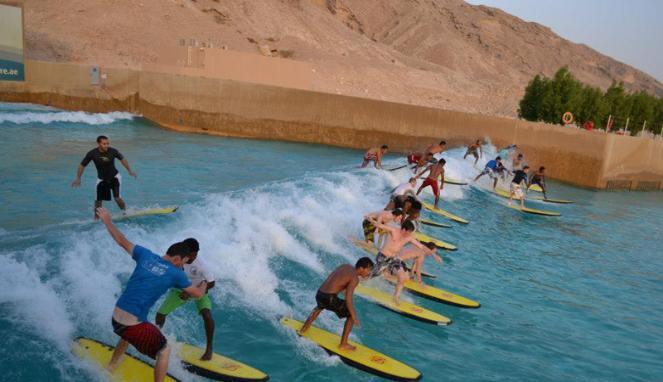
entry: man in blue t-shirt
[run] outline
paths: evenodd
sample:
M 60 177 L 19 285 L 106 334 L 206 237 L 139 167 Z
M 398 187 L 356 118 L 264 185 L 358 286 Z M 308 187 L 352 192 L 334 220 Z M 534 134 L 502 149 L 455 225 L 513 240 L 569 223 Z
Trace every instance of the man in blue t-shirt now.
M 118 300 L 114 309 L 112 320 L 113 331 L 121 337 L 114 351 L 107 369 L 112 373 L 124 354 L 129 344 L 133 345 L 138 351 L 156 360 L 154 371 L 154 381 L 163 381 L 167 373 L 170 350 L 166 339 L 156 326 L 147 321 L 147 314 L 154 303 L 167 291 L 171 288 L 180 288 L 193 297 L 198 298 L 202 297 L 207 289 L 207 284 L 204 280 L 197 285 L 193 286 L 182 269 L 184 264 L 188 262 L 191 251 L 187 244 L 181 242 L 171 245 L 166 254 L 161 257 L 143 247 L 131 243 L 112 223 L 110 214 L 103 208 L 98 208 L 96 212 L 115 241 L 132 256 L 137 263 L 124 291 Z
M 504 177 L 506 169 L 502 163 L 500 155 L 493 160 L 490 160 L 485 166 L 484 170 L 474 179 L 475 182 L 484 175 L 488 174 L 491 179 L 493 179 L 493 189 L 495 189 L 498 181 L 498 175 L 502 175 Z

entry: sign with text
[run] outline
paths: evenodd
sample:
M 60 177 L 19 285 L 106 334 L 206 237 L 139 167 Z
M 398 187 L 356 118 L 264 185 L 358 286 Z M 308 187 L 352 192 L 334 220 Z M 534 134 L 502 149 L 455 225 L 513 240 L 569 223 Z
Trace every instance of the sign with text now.
M 22 7 L 0 4 L 0 81 L 24 81 L 25 77 L 24 67 L 23 36 Z

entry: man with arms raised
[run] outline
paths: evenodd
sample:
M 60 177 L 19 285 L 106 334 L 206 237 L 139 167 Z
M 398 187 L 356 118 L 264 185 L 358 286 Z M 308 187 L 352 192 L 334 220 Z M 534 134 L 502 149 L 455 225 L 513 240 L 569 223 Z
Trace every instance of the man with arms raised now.
M 86 166 L 93 161 L 97 170 L 98 176 L 96 190 L 96 197 L 94 205 L 95 220 L 98 218 L 96 214 L 97 208 L 101 207 L 104 200 L 111 201 L 111 192 L 119 208 L 124 211 L 126 210 L 126 204 L 120 196 L 120 183 L 121 178 L 114 164 L 115 157 L 117 158 L 127 170 L 130 175 L 136 178 L 137 176 L 131 169 L 125 157 L 117 150 L 109 146 L 109 141 L 108 137 L 102 135 L 97 138 L 97 148 L 90 150 L 79 165 L 76 178 L 72 183 L 72 187 L 79 187 L 82 175 Z
M 374 222 L 377 228 L 384 230 L 388 233 L 389 239 L 385 245 L 376 256 L 376 263 L 371 276 L 375 277 L 381 274 L 386 278 L 395 277 L 397 283 L 394 295 L 394 301 L 396 305 L 400 305 L 400 294 L 404 285 L 409 279 L 409 275 L 405 263 L 399 256 L 401 251 L 405 245 L 409 243 L 420 249 L 426 254 L 431 254 L 435 253 L 411 236 L 415 228 L 411 221 L 407 220 L 402 223 L 400 228 Z
M 362 257 L 356 263 L 355 268 L 349 264 L 345 264 L 338 267 L 330 274 L 317 291 L 316 296 L 316 301 L 317 305 L 310 314 L 299 332 L 301 335 L 307 331 L 323 310 L 329 310 L 333 312 L 340 318 L 346 318 L 339 348 L 345 350 L 354 350 L 357 348 L 348 343 L 348 337 L 354 325 L 361 327 L 360 321 L 358 319 L 353 304 L 353 293 L 361 278 L 366 278 L 370 275 L 374 265 L 371 259 L 367 257 Z M 346 300 L 340 299 L 337 295 L 342 292 L 344 292 Z
M 172 287 L 180 288 L 194 298 L 200 298 L 206 293 L 207 285 L 204 280 L 198 286 L 193 286 L 182 269 L 183 265 L 189 261 L 190 249 L 187 245 L 181 242 L 171 245 L 166 254 L 161 257 L 145 248 L 130 242 L 112 223 L 110 214 L 103 208 L 99 208 L 96 213 L 102 220 L 113 239 L 136 261 L 136 265 L 124 291 L 118 300 L 114 309 L 112 320 L 113 331 L 121 338 L 116 346 L 107 369 L 112 373 L 119 363 L 130 343 L 140 352 L 156 360 L 154 371 L 154 382 L 160 382 L 164 380 L 167 372 L 169 356 L 171 349 L 166 339 L 156 326 L 147 321 L 147 315 L 150 309 L 159 297 Z
M 215 286 L 215 281 L 205 262 L 198 257 L 199 245 L 198 241 L 194 238 L 188 238 L 183 241 L 190 249 L 190 253 L 189 260 L 182 266 L 188 278 L 194 285 L 198 285 L 202 281 L 207 282 L 207 287 L 204 296 L 200 298 L 194 299 L 197 309 L 203 320 L 206 336 L 206 349 L 200 360 L 206 361 L 211 360 L 213 355 L 213 340 L 215 325 L 211 312 L 212 304 L 207 292 Z M 155 318 L 155 322 L 159 328 L 163 328 L 167 315 L 186 303 L 190 299 L 190 295 L 181 289 L 173 288 L 170 292 L 158 311 Z
M 440 192 L 444 185 L 444 166 L 446 162 L 444 159 L 440 159 L 437 163 L 429 166 L 425 169 L 415 176 L 415 180 L 417 179 L 427 171 L 429 172 L 428 176 L 421 185 L 417 191 L 417 196 L 426 186 L 431 186 L 432 189 L 435 196 L 435 201 L 434 206 L 437 210 Z M 438 187 L 438 178 L 440 178 L 440 182 Z

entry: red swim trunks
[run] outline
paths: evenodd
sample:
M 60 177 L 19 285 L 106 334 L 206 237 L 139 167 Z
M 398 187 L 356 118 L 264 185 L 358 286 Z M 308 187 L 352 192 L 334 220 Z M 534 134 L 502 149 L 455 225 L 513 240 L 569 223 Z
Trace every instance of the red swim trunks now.
M 429 178 L 426 178 L 422 184 L 421 189 L 425 188 L 427 186 L 431 186 L 433 190 L 434 195 L 438 198 L 440 193 L 439 188 L 439 186 L 437 180 Z
M 419 154 L 412 153 L 407 156 L 408 165 L 409 164 L 415 164 L 420 160 L 422 156 Z
M 156 326 L 148 322 L 142 322 L 136 325 L 128 326 L 123 325 L 114 320 L 112 320 L 113 329 L 115 333 L 135 347 L 139 352 L 155 359 L 158 354 L 167 344 L 167 340 Z

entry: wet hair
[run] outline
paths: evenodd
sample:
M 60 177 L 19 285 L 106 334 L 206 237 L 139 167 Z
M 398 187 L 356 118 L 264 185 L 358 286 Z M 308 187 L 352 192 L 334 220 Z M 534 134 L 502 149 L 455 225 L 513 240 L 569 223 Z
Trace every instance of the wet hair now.
M 545 169 L 544 165 L 543 167 L 542 165 L 539 169 L 539 171 L 544 171 Z
M 520 152 L 517 157 L 520 158 L 524 157 L 523 156 L 522 152 L 521 154 Z
M 411 232 L 415 230 L 415 227 L 412 221 L 408 219 L 402 222 L 401 227 L 402 230 L 410 231 Z
M 432 250 L 437 248 L 435 244 L 432 242 L 427 242 L 422 244 L 424 245 L 424 246 Z
M 445 140 L 441 140 L 439 144 L 440 145 L 446 145 L 446 141 Z
M 389 148 L 388 145 L 383 145 L 382 144 L 381 149 L 388 149 Z
M 440 164 L 445 164 L 446 162 L 446 160 L 445 159 L 441 159 L 437 162 Z
M 527 165 L 526 164 L 523 168 L 523 170 L 531 168 Z
M 413 177 L 411 177 L 408 182 L 416 181 L 417 180 Z
M 497 161 L 501 161 L 501 157 L 499 156 L 498 156 L 494 159 Z
M 477 138 L 476 143 L 480 144 L 481 140 L 482 139 L 478 139 Z
M 374 266 L 374 262 L 368 257 L 362 257 L 356 262 L 355 267 L 356 269 L 363 268 L 368 268 L 372 269 Z
M 391 211 L 393 216 L 399 216 L 403 215 L 403 212 L 401 208 L 397 208 Z
M 183 241 L 183 243 L 184 243 L 190 248 L 191 252 L 198 252 L 199 250 L 199 245 L 198 241 L 194 238 L 188 238 Z
M 96 138 L 96 142 L 99 143 L 103 140 L 108 140 L 108 137 L 103 135 L 101 135 Z
M 414 205 L 415 202 L 417 202 L 417 198 L 411 195 L 408 195 L 405 200 L 405 202 L 409 202 Z
M 180 257 L 182 258 L 187 257 L 190 255 L 191 251 L 190 247 L 185 243 L 183 242 L 178 242 L 176 243 L 171 245 L 168 249 L 166 253 L 168 256 L 175 257 Z
M 412 204 L 412 205 L 411 209 L 416 211 L 420 211 L 422 208 L 422 203 L 419 201 L 415 200 Z

